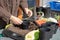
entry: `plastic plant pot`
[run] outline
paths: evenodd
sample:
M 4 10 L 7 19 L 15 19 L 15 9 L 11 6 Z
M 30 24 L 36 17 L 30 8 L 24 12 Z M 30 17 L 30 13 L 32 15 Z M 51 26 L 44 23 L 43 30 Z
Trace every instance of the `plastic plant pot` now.
M 50 22 L 48 22 L 44 24 L 40 27 L 40 40 L 48 40 L 53 37 L 51 36 L 56 33 L 58 27 L 56 23 Z

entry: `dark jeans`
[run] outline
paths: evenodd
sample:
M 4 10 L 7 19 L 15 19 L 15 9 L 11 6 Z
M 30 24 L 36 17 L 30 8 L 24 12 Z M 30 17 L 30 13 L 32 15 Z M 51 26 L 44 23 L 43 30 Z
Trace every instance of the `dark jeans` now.
M 1 17 L 0 20 L 0 29 L 6 28 L 5 27 L 7 24 Z

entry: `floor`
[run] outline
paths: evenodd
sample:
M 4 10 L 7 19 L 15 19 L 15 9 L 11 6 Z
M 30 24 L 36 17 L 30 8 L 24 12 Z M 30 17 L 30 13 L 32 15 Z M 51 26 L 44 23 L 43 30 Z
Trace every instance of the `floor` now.
M 54 34 L 50 40 L 60 40 L 60 28 L 58 28 L 56 34 Z

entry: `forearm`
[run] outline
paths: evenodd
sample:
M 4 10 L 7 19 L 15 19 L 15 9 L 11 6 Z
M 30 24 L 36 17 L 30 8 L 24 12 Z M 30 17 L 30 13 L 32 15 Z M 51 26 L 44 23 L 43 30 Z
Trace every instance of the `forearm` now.
M 0 14 L 1 17 L 5 17 L 9 19 L 10 19 L 11 15 L 8 11 L 1 7 L 0 8 L 0 12 L 1 16 Z
M 28 8 L 28 5 L 27 0 L 22 0 L 22 3 L 21 4 L 24 10 Z

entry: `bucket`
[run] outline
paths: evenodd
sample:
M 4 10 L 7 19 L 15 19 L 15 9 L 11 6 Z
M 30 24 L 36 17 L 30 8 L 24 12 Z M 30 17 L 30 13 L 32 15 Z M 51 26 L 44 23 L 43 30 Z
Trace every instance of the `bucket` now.
M 60 11 L 60 2 L 54 1 L 50 1 L 52 2 L 49 2 L 51 10 Z

